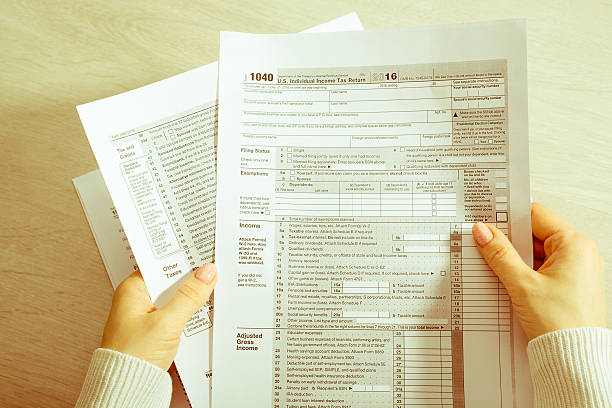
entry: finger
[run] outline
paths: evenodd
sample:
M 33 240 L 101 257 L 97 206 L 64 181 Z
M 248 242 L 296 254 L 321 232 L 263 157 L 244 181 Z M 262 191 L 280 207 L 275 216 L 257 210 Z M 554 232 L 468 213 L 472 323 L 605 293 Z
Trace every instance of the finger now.
M 125 313 L 147 313 L 154 309 L 144 281 L 139 270 L 138 270 L 126 278 L 117 288 L 113 297 L 113 308 Z
M 503 232 L 491 225 L 479 222 L 473 225 L 472 230 L 475 242 L 480 253 L 488 264 L 497 275 L 505 286 L 516 286 L 523 277 L 533 270 L 526 264 L 523 261 Z
M 561 217 L 543 205 L 538 203 L 532 203 L 531 210 L 532 231 L 534 236 L 543 242 L 552 235 L 561 231 L 570 230 L 574 229 Z
M 171 319 L 175 321 L 181 322 L 183 326 L 206 302 L 209 298 L 217 280 L 217 269 L 214 264 L 209 263 L 202 266 L 188 277 L 185 280 L 165 306 L 164 306 L 157 312 L 163 317 Z
M 534 237 L 533 240 L 533 248 L 534 256 L 538 258 L 545 258 L 546 256 L 543 242 L 538 239 Z

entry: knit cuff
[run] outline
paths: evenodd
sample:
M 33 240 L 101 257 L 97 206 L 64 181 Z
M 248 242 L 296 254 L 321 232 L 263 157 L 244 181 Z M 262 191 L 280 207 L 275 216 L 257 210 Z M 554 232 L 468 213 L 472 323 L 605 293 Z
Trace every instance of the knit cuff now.
M 598 327 L 583 327 L 558 330 L 537 337 L 529 342 L 527 349 L 534 389 L 534 407 L 612 407 L 612 330 Z
M 78 400 L 75 408 L 89 408 L 108 407 L 125 408 L 130 407 L 167 408 L 170 404 L 172 385 L 169 374 L 157 366 L 138 358 L 109 349 L 97 348 L 94 353 Z

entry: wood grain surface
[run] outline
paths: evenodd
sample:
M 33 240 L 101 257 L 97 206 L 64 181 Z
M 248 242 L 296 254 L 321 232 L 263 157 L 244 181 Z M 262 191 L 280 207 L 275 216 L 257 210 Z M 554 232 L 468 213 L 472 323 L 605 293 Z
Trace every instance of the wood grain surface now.
M 612 3 L 608 1 L 520 1 L 516 2 L 474 1 L 258 1 L 67 1 L 0 1 L 0 117 L 1 121 L 0 168 L 1 225 L 0 252 L 2 279 L 0 298 L 0 407 L 46 406 L 61 407 L 74 405 L 92 352 L 98 344 L 113 292 L 70 179 L 97 167 L 74 106 L 138 87 L 217 60 L 219 30 L 278 33 L 295 32 L 356 10 L 366 29 L 372 29 L 527 17 L 528 26 L 529 111 L 532 199 L 547 204 L 596 241 L 610 269 L 612 264 L 612 46 Z M 612 321 L 611 280 L 608 284 L 609 326 Z

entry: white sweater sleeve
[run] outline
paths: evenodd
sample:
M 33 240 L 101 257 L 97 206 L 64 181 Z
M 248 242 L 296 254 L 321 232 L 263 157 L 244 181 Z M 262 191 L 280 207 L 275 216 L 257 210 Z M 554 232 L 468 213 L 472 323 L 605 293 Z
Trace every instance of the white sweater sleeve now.
M 579 408 L 588 407 L 612 407 L 612 330 L 598 327 L 581 327 L 554 331 L 535 338 L 528 343 L 527 351 L 529 360 L 534 391 L 534 406 L 538 408 L 567 407 Z
M 155 365 L 135 357 L 109 349 L 97 348 L 94 353 L 80 394 L 75 408 L 92 408 L 107 407 L 124 408 L 133 407 L 156 408 L 169 408 L 172 390 L 172 383 L 168 373 Z

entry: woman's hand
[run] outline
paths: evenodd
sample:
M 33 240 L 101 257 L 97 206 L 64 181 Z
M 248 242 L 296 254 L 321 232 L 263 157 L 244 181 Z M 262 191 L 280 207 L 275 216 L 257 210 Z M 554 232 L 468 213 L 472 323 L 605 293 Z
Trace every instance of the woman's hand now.
M 136 272 L 124 280 L 115 291 L 110 312 L 104 331 L 101 347 L 110 349 L 134 356 L 149 362 L 163 369 L 168 370 L 177 352 L 181 333 L 186 323 L 208 300 L 217 281 L 217 270 L 215 264 L 209 263 L 201 267 L 187 278 L 167 304 L 158 310 L 152 303 L 140 272 Z
M 606 327 L 605 282 L 605 271 L 603 258 L 599 255 L 595 244 L 591 239 L 575 230 L 559 216 L 541 204 L 533 203 L 531 210 L 535 270 L 526 265 L 503 233 L 493 226 L 481 223 L 474 224 L 472 232 L 479 251 L 507 289 L 515 310 L 526 334 L 530 340 L 540 335 L 559 329 L 592 326 Z

